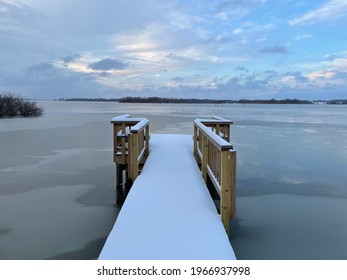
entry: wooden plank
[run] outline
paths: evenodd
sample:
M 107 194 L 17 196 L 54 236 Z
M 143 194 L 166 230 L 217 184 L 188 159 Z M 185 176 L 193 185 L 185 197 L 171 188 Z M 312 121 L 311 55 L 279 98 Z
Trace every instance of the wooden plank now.
M 114 162 L 118 161 L 117 160 L 116 158 L 117 150 L 117 139 L 116 124 L 113 124 L 113 148 Z
M 237 154 L 235 150 L 231 150 L 233 151 L 230 151 L 231 172 L 231 184 L 230 203 L 230 218 L 233 219 L 236 217 L 236 162 Z
M 230 142 L 230 125 L 227 125 L 225 128 L 224 137 L 226 141 Z
M 220 132 L 221 125 L 217 124 L 216 125 L 216 126 L 215 132 L 218 136 Z
M 146 128 L 146 135 L 145 139 L 146 143 L 145 148 L 146 146 L 146 153 L 145 157 L 148 157 L 150 151 L 149 146 L 150 136 L 149 125 L 147 125 Z
M 135 133 L 139 133 L 141 131 L 149 124 L 149 120 L 145 118 L 140 118 L 142 119 L 131 128 L 131 132 Z
M 222 151 L 221 154 L 221 195 L 220 210 L 222 222 L 226 231 L 229 236 L 229 232 L 230 210 L 230 164 L 229 151 Z
M 136 133 L 130 133 L 129 136 L 129 146 L 128 150 L 129 156 L 129 169 L 128 174 L 129 172 L 129 178 L 133 181 L 137 178 L 138 174 L 138 134 Z
M 200 136 L 202 136 L 202 164 L 201 166 L 202 176 L 206 183 L 207 181 L 207 170 L 208 152 L 208 139 L 207 137 L 204 133 Z
M 122 137 L 121 142 L 122 143 L 121 146 L 122 150 L 121 159 L 122 164 L 126 164 L 126 138 L 124 137 Z M 126 133 L 126 128 L 124 123 L 120 125 L 122 126 L 121 127 L 122 135 L 125 135 Z
M 214 175 L 212 170 L 208 165 L 207 168 L 207 172 L 211 181 L 217 192 L 220 197 L 221 195 L 221 191 L 220 184 L 217 179 L 215 175 Z
M 194 142 L 193 151 L 194 156 L 196 159 L 197 161 L 198 159 L 198 144 L 197 140 L 198 142 L 197 131 L 197 127 L 194 123 L 194 127 L 193 142 Z

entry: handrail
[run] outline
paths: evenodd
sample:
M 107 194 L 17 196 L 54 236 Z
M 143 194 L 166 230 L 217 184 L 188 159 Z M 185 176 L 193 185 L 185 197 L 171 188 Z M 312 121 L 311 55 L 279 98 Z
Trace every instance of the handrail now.
M 140 122 L 139 122 L 131 128 L 130 132 L 133 133 L 138 133 L 144 129 L 145 129 L 146 125 L 150 124 L 149 123 L 149 120 L 145 118 L 142 118 Z
M 213 132 L 225 140 L 229 142 L 230 142 L 230 125 L 234 123 L 233 122 L 229 120 L 222 118 L 214 116 L 213 115 L 212 119 L 199 119 L 200 122 L 207 127 L 211 128 Z
M 128 119 L 132 116 L 129 114 L 124 114 L 113 118 L 111 121 L 111 123 L 119 121 L 126 119 Z
M 236 214 L 236 152 L 231 144 L 225 139 L 229 139 L 230 127 L 231 121 L 219 118 L 212 119 L 196 119 L 194 122 L 194 155 L 198 163 L 200 163 L 202 175 L 206 183 L 209 177 L 221 199 L 220 208 L 221 218 L 228 235 L 230 218 L 235 218 Z
M 130 114 L 125 114 L 113 118 L 111 121 L 114 129 L 114 162 L 121 167 L 122 170 L 127 169 L 128 178 L 133 181 L 137 178 L 139 171 L 139 165 L 145 161 L 149 153 L 149 120 L 145 118 L 131 118 Z
M 222 150 L 228 150 L 233 148 L 233 146 L 228 142 L 215 133 L 212 131 L 214 130 L 208 129 L 208 127 L 204 124 L 208 121 L 203 119 L 204 123 L 201 122 L 201 120 L 197 119 L 194 121 L 194 124 L 202 130 L 210 139 L 210 140 L 214 142 L 216 146 L 217 146 Z M 218 121 L 212 120 L 208 120 L 210 124 L 218 123 Z

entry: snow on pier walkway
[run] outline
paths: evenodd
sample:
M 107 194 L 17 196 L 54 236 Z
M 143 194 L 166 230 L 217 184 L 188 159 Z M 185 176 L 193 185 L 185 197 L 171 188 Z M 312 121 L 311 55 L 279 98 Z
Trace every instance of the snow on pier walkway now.
M 135 181 L 123 205 L 113 229 L 108 238 L 100 255 L 99 259 L 236 259 L 227 235 L 193 155 L 193 143 L 190 135 L 151 135 L 151 151 L 142 171 Z

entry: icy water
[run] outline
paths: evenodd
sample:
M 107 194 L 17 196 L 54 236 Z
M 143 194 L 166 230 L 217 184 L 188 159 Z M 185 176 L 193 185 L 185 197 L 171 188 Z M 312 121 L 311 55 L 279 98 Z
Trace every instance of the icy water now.
M 232 234 L 231 243 L 238 259 L 347 259 L 347 106 L 303 105 L 207 105 L 134 104 L 72 102 L 41 102 L 45 109 L 45 115 L 39 118 L 0 120 L 0 259 L 96 259 L 119 211 L 116 200 L 114 163 L 112 157 L 112 130 L 110 119 L 118 114 L 129 113 L 135 116 L 148 117 L 151 123 L 151 133 L 191 134 L 193 130 L 193 120 L 198 117 L 210 117 L 214 115 L 232 119 L 231 139 L 238 153 L 237 178 L 237 219 L 232 222 L 231 228 Z

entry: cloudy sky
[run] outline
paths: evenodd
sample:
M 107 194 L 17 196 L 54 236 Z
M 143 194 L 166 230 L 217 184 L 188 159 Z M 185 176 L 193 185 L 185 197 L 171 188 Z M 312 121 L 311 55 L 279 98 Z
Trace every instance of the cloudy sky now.
M 347 98 L 347 0 L 281 0 L 124 0 L 0 0 L 0 92 L 8 91 L 20 93 L 30 98 L 93 97 L 117 98 L 124 96 L 154 96 L 186 98 L 236 99 L 277 98 L 324 99 Z

